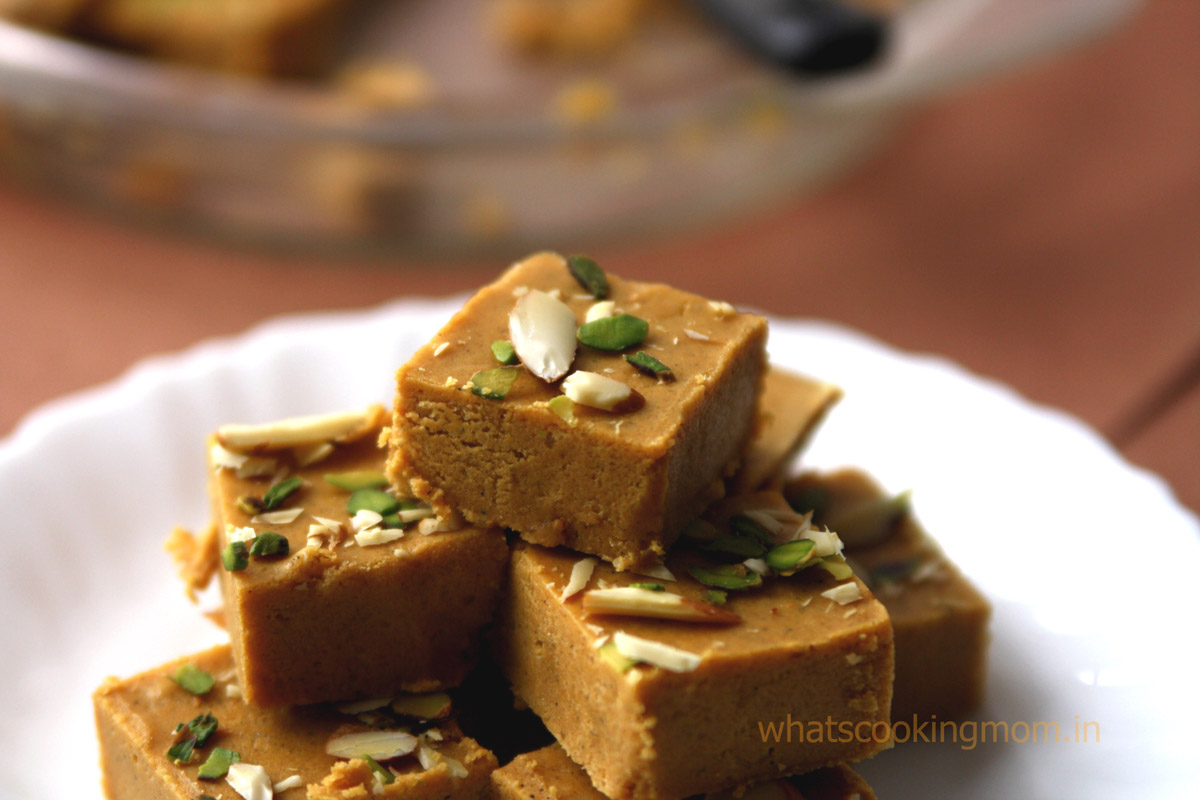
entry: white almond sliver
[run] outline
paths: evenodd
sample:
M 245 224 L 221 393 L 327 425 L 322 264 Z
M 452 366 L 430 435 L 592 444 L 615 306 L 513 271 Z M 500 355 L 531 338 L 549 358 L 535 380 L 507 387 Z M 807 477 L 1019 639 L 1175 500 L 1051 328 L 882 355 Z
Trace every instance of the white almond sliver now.
M 607 300 L 594 303 L 587 311 L 585 315 L 585 322 L 590 322 L 604 318 L 612 317 L 615 312 L 615 301 Z
M 838 536 L 830 531 L 822 531 L 806 530 L 801 537 L 815 542 L 814 553 L 816 558 L 837 555 L 842 552 L 843 545 Z
M 355 534 L 354 541 L 360 546 L 373 546 L 388 543 L 402 538 L 405 534 L 404 529 L 394 528 L 388 528 L 372 527 Z
M 435 517 L 437 513 L 431 508 L 417 508 L 415 509 L 404 509 L 397 512 L 399 520 L 403 523 L 407 523 Z
M 382 515 L 375 511 L 368 509 L 359 509 L 351 520 L 351 527 L 356 531 L 362 531 L 380 525 L 383 519 Z
M 578 404 L 609 411 L 613 410 L 630 398 L 632 391 L 626 384 L 600 374 L 586 371 L 575 371 L 562 382 L 562 392 L 573 401 Z
M 518 299 L 509 317 L 510 340 L 519 359 L 532 374 L 547 382 L 556 381 L 568 372 L 574 359 L 576 350 L 576 317 L 567 304 L 545 292 L 532 290 Z
M 359 758 L 365 755 L 370 756 L 378 761 L 383 761 L 412 753 L 417 747 L 418 739 L 405 731 L 374 730 L 346 734 L 334 737 L 327 741 L 325 750 L 327 754 L 346 759 Z
M 251 522 L 255 524 L 287 524 L 296 520 L 303 512 L 303 508 L 292 508 L 262 513 L 252 517 Z
M 587 558 L 577 561 L 573 566 L 571 575 L 559 599 L 564 602 L 585 588 L 590 580 L 597 562 L 595 558 Z
M 761 576 L 767 575 L 770 569 L 765 560 L 758 558 L 748 558 L 742 564 L 749 570 Z
M 293 448 L 293 454 L 298 466 L 303 467 L 310 466 L 326 458 L 333 453 L 334 449 L 333 445 L 329 442 L 323 442 L 315 444 Z
M 265 457 L 248 457 L 241 467 L 236 468 L 235 473 L 238 478 L 247 478 L 267 476 L 276 473 L 278 467 L 276 459 Z
M 684 332 L 687 337 L 694 340 L 706 342 L 711 341 L 711 337 L 691 329 L 685 328 Z
M 251 527 L 236 527 L 231 524 L 227 524 L 225 529 L 227 542 L 248 542 L 252 540 L 257 536 L 257 532 Z
M 849 581 L 822 592 L 821 595 L 841 605 L 845 605 L 860 600 L 863 596 L 858 584 L 853 581 Z
M 273 788 L 274 792 L 279 793 L 290 789 L 299 788 L 304 785 L 303 779 L 298 775 L 292 775 L 279 782 L 274 784 Z
M 632 570 L 634 574 L 666 581 L 674 582 L 676 579 L 672 572 L 664 565 L 660 564 L 655 566 L 636 570 Z
M 243 466 L 249 457 L 243 454 L 235 453 L 223 447 L 218 443 L 214 443 L 210 449 L 210 462 L 216 468 L 237 469 Z
M 733 613 L 709 604 L 701 603 L 670 592 L 650 590 L 637 587 L 620 587 L 587 591 L 583 596 L 582 606 L 586 614 L 607 614 L 672 620 L 684 622 L 725 624 L 740 622 L 740 617 Z
M 296 417 L 260 425 L 225 425 L 218 429 L 217 436 L 224 448 L 240 451 L 258 448 L 278 449 L 314 444 L 337 439 L 365 427 L 376 412 L 373 407 L 356 411 L 332 414 Z
M 273 786 L 263 766 L 245 763 L 235 763 L 230 765 L 225 781 L 240 795 L 247 800 L 273 800 Z
M 701 656 L 674 647 L 617 631 L 613 638 L 617 651 L 628 658 L 662 668 L 669 671 L 681 673 L 694 671 L 701 663 Z

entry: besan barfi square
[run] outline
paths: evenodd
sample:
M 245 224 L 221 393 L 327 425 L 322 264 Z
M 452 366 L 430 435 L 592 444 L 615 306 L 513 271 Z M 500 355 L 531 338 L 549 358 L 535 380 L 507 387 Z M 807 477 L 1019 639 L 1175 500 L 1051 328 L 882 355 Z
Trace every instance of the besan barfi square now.
M 622 569 L 659 562 L 684 525 L 723 492 L 722 480 L 732 473 L 755 427 L 755 413 L 765 368 L 766 322 L 762 318 L 664 285 L 635 282 L 605 274 L 592 261 L 543 252 L 518 263 L 472 298 L 398 373 L 389 474 L 397 486 L 430 503 L 443 516 L 457 512 L 474 525 L 510 528 L 527 541 L 549 546 L 560 545 L 602 557 Z
M 465 527 L 450 531 L 426 504 L 392 493 L 383 474 L 386 452 L 378 445 L 383 409 L 377 406 L 362 412 L 287 420 L 256 426 L 231 425 L 220 428 L 210 445 L 210 486 L 216 524 L 206 544 L 222 588 L 225 624 L 230 634 L 241 688 L 248 702 L 270 706 L 372 697 L 403 690 L 420 691 L 458 685 L 476 661 L 479 633 L 494 613 L 508 552 L 502 531 Z
M 663 566 L 645 577 L 569 551 L 519 543 L 513 550 L 509 579 L 493 638 L 496 658 L 516 693 L 536 714 L 602 793 L 618 800 L 671 800 L 866 758 L 888 745 L 871 737 L 772 737 L 769 732 L 783 720 L 822 721 L 868 730 L 888 720 L 893 676 L 891 624 L 886 611 L 842 559 L 837 535 L 810 527 L 808 518 L 791 510 L 777 491 L 725 500 L 677 545 Z

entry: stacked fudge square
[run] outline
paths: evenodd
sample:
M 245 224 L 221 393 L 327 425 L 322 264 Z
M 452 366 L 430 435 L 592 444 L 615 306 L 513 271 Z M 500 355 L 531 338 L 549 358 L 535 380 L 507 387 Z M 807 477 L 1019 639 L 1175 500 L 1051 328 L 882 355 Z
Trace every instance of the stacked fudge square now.
M 895 715 L 961 716 L 981 701 L 988 606 L 915 522 L 905 496 L 891 497 L 859 471 L 791 476 L 790 463 L 839 396 L 838 389 L 767 365 L 765 320 L 669 287 L 618 279 L 589 259 L 542 252 L 518 263 L 478 294 L 398 371 L 395 407 L 220 428 L 208 443 L 214 524 L 197 538 L 178 530 L 169 542 L 191 591 L 219 574 L 230 643 L 101 687 L 94 695 L 106 794 L 110 800 L 266 799 L 607 797 L 616 800 L 671 800 L 751 791 L 753 797 L 869 799 L 871 789 L 847 766 L 891 746 L 884 724 Z M 855 735 L 769 734 L 791 721 Z M 514 733 L 524 725 L 538 729 L 527 741 Z

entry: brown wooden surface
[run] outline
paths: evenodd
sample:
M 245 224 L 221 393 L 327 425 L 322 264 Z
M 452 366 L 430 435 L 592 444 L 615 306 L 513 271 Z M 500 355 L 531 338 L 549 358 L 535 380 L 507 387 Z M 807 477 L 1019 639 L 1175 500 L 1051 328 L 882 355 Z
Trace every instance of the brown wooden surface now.
M 1141 14 L 1107 38 L 931 104 L 914 114 L 868 164 L 815 196 L 787 201 L 764 214 L 715 229 L 597 252 L 615 272 L 668 281 L 774 313 L 835 319 L 903 348 L 941 353 L 982 374 L 1001 379 L 1037 401 L 1063 407 L 1115 438 L 1134 461 L 1164 474 L 1187 505 L 1200 509 L 1200 388 L 1180 379 L 1200 345 L 1200 51 L 1200 4 L 1189 0 L 1152 0 Z M 263 317 L 293 311 L 367 306 L 400 294 L 441 294 L 482 284 L 505 263 L 504 257 L 485 264 L 348 263 L 275 257 L 177 239 L 115 225 L 83 211 L 0 187 L 0 331 L 4 344 L 0 433 L 45 399 L 114 377 L 143 356 L 178 349 L 205 337 L 239 332 Z M 1183 391 L 1172 405 L 1153 402 L 1172 386 Z

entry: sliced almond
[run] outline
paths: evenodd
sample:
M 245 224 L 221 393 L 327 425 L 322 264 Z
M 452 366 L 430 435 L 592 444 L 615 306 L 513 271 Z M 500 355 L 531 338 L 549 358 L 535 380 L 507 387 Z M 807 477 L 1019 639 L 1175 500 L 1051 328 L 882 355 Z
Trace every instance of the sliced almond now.
M 615 305 L 614 301 L 608 300 L 597 302 L 590 306 L 585 315 L 585 322 L 591 322 L 595 320 L 614 316 L 615 312 Z
M 303 508 L 291 508 L 258 514 L 251 518 L 251 523 L 256 524 L 264 524 L 273 525 L 288 524 L 294 521 L 303 513 Z
M 694 623 L 725 624 L 735 624 L 741 621 L 741 616 L 724 609 L 695 601 L 677 594 L 632 587 L 590 590 L 583 595 L 582 607 L 588 615 L 596 614 L 644 617 Z
M 433 720 L 445 718 L 450 715 L 452 706 L 451 699 L 448 694 L 441 692 L 405 694 L 396 697 L 391 704 L 392 710 L 398 714 L 423 720 Z
M 635 574 L 647 577 L 650 577 L 670 582 L 676 581 L 675 576 L 665 564 L 659 564 L 654 566 L 631 570 Z
M 225 782 L 246 800 L 271 800 L 273 796 L 273 786 L 263 766 L 245 763 L 233 763 L 229 767 Z
M 585 558 L 576 562 L 573 566 L 571 575 L 560 596 L 560 601 L 565 602 L 570 598 L 584 589 L 587 585 L 592 575 L 597 562 L 596 558 Z
M 382 407 L 376 405 L 363 410 L 333 414 L 297 417 L 261 425 L 225 425 L 217 430 L 217 440 L 224 448 L 237 452 L 248 452 L 301 447 L 358 436 L 370 428 L 372 421 L 380 419 Z
M 336 735 L 327 741 L 325 750 L 328 755 L 348 759 L 369 756 L 379 761 L 383 761 L 411 753 L 416 749 L 418 741 L 416 737 L 406 731 L 386 730 L 372 730 Z
M 574 359 L 577 345 L 575 315 L 565 303 L 546 292 L 532 290 L 519 298 L 509 316 L 510 340 L 519 359 L 532 374 L 547 382 L 555 382 L 568 372 Z
M 600 374 L 581 370 L 574 372 L 562 382 L 562 392 L 575 403 L 607 411 L 619 411 L 632 410 L 638 405 L 637 400 L 641 398 L 631 387 L 619 381 Z
M 672 646 L 617 631 L 613 637 L 613 643 L 617 651 L 625 657 L 673 672 L 682 673 L 694 671 L 701 663 L 701 656 Z
M 860 600 L 863 596 L 860 588 L 857 582 L 851 581 L 836 586 L 821 593 L 823 597 L 832 600 L 840 605 L 845 605 Z
M 274 784 L 273 789 L 275 793 L 280 793 L 292 789 L 304 786 L 304 782 L 300 775 L 292 775 L 287 778 Z
M 302 446 L 293 448 L 293 455 L 299 467 L 305 467 L 310 466 L 324 459 L 333 453 L 334 447 L 330 442 L 320 442 L 320 443 Z

